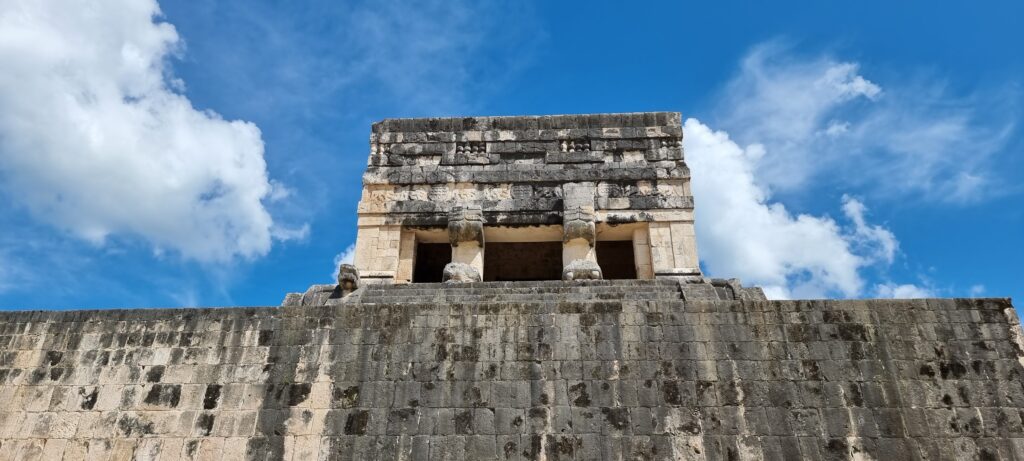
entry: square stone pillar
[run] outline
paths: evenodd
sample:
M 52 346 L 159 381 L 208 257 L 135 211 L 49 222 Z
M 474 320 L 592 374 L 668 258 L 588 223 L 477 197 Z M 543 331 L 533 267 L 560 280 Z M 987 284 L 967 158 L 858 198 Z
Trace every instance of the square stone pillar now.
M 671 222 L 653 222 L 649 224 L 649 241 L 652 267 L 654 274 L 657 278 L 670 277 L 698 277 L 702 276 L 699 265 L 693 221 L 673 221 Z
M 400 235 L 399 252 L 399 260 L 395 278 L 395 283 L 411 283 L 413 274 L 416 254 L 416 236 L 414 232 L 403 228 Z
M 594 220 L 594 211 L 593 206 L 580 206 L 572 210 L 568 209 L 564 211 L 563 234 L 563 267 L 576 260 L 584 260 L 596 263 L 596 228 Z
M 654 273 L 651 258 L 651 250 L 649 242 L 649 230 L 645 228 L 633 230 L 632 240 L 634 255 L 634 261 L 637 277 L 639 279 L 654 279 Z
M 453 207 L 448 217 L 448 227 L 449 241 L 452 247 L 452 262 L 466 264 L 475 268 L 482 277 L 484 268 L 484 247 L 485 243 L 484 236 L 482 211 L 480 205 L 467 205 L 469 206 Z
M 597 263 L 596 250 L 595 201 L 597 191 L 595 183 L 586 182 L 582 183 L 567 183 L 562 186 L 564 207 L 563 214 L 563 280 L 577 280 L 581 277 L 592 279 L 602 279 L 602 274 Z

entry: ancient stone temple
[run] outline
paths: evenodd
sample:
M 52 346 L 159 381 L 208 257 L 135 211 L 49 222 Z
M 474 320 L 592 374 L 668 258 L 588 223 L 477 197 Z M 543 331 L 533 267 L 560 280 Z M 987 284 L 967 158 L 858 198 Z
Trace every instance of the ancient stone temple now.
M 693 223 L 693 201 L 689 185 L 689 172 L 682 155 L 682 131 L 678 112 L 534 117 L 497 117 L 387 120 L 373 125 L 370 157 L 360 204 L 355 266 L 366 283 L 400 283 L 441 281 L 443 267 L 450 262 L 465 264 L 485 281 L 559 280 L 570 262 L 599 267 L 607 279 L 647 279 L 700 275 Z M 586 272 L 585 278 L 602 278 Z
M 694 236 L 694 203 L 683 153 L 679 113 L 529 117 L 495 117 L 386 120 L 374 125 L 359 214 L 355 262 L 340 266 L 337 281 L 287 295 L 282 306 L 0 313 L 0 460 L 490 460 L 1024 460 L 1024 337 L 1010 299 L 811 300 L 771 302 L 758 288 L 701 274 Z

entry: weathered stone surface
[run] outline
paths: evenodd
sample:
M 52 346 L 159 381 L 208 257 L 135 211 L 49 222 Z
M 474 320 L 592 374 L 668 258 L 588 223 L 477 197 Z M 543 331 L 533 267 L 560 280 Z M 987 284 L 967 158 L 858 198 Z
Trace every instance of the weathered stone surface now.
M 577 259 L 572 261 L 564 267 L 562 274 L 562 279 L 566 281 L 581 280 L 600 280 L 603 278 L 601 269 L 597 263 L 593 261 L 582 259 Z
M 1008 299 L 965 299 L 768 301 L 758 287 L 743 287 L 737 279 L 707 279 L 700 272 L 679 113 L 644 113 L 538 117 L 501 117 L 389 120 L 373 125 L 371 164 L 364 178 L 355 266 L 341 265 L 337 285 L 314 285 L 305 292 L 288 294 L 281 308 L 176 309 L 0 313 L 0 460 L 162 459 L 213 460 L 643 460 L 1024 459 L 1024 334 Z M 519 256 L 519 264 L 562 261 L 539 272 L 505 271 L 515 281 L 481 282 L 485 253 Z M 448 260 L 438 256 L 436 244 L 452 253 L 441 283 L 412 283 L 417 250 L 432 272 Z
M 1021 335 L 1011 304 L 1005 299 L 957 299 L 830 301 L 681 300 L 680 285 L 653 281 L 597 281 L 577 284 L 558 281 L 364 287 L 338 305 L 253 308 L 0 313 L 0 459 L 462 459 L 1020 459 L 1024 441 L 1021 350 L 1012 339 Z
M 453 262 L 446 265 L 443 272 L 443 282 L 449 284 L 477 282 L 481 282 L 481 274 L 475 267 L 464 263 Z
M 649 113 L 546 116 L 432 118 L 387 120 L 374 124 L 370 139 L 370 153 L 359 207 L 359 224 L 354 261 L 366 283 L 404 283 L 436 280 L 438 267 L 432 265 L 430 274 L 419 272 L 421 280 L 414 280 L 418 243 L 437 243 L 440 232 L 446 230 L 453 249 L 452 261 L 472 264 L 487 280 L 499 277 L 486 271 L 484 248 L 484 235 L 500 235 L 501 241 L 519 243 L 558 241 L 558 236 L 535 230 L 548 226 L 563 226 L 565 246 L 562 267 L 575 259 L 597 260 L 600 249 L 594 249 L 602 234 L 613 241 L 634 240 L 634 260 L 622 262 L 633 267 L 638 278 L 656 278 L 677 269 L 700 275 L 693 225 L 694 204 L 689 185 L 689 171 L 683 155 L 681 114 L 653 111 Z M 477 242 L 480 251 L 456 250 L 465 242 Z M 627 271 L 608 268 L 607 274 L 619 277 Z
M 576 239 L 581 239 L 586 241 L 589 246 L 593 247 L 596 241 L 596 233 L 594 219 L 594 211 L 592 206 L 578 206 L 574 209 L 565 211 L 563 229 L 563 241 L 566 242 Z
M 342 264 L 339 266 L 338 285 L 341 291 L 346 295 L 356 290 L 359 286 L 359 281 L 360 281 L 358 269 L 353 264 Z
M 448 225 L 447 229 L 450 243 L 453 247 L 457 247 L 461 242 L 476 242 L 482 247 L 484 243 L 483 220 L 481 209 L 479 206 L 454 207 L 448 216 Z

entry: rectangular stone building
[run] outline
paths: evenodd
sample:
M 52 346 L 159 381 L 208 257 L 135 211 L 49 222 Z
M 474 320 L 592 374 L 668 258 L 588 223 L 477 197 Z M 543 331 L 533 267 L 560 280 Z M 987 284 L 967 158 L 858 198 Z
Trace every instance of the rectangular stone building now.
M 695 239 L 690 175 L 683 156 L 680 113 L 646 113 L 510 117 L 388 119 L 373 125 L 370 141 L 371 152 L 360 202 L 355 264 L 364 283 L 438 282 L 447 262 L 462 262 L 478 269 L 484 281 L 559 280 L 566 265 L 579 259 L 597 262 L 608 279 L 646 279 L 700 275 Z M 469 227 L 469 232 L 448 232 Z

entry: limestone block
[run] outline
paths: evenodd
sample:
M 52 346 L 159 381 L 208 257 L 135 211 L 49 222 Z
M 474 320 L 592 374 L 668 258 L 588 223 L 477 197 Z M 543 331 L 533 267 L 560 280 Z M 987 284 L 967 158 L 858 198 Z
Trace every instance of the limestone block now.
M 580 280 L 601 280 L 603 277 L 601 269 L 595 261 L 583 259 L 576 259 L 565 266 L 562 272 L 562 279 L 567 281 Z
M 484 245 L 483 216 L 479 206 L 469 205 L 453 207 L 448 216 L 448 230 L 449 242 L 453 247 L 457 247 L 464 242 L 475 242 L 482 247 Z
M 395 277 L 395 283 L 411 283 L 412 281 L 415 260 L 416 248 L 416 236 L 414 232 L 408 231 L 402 231 L 399 249 L 399 262 Z
M 64 455 L 69 443 L 69 439 L 54 438 L 50 437 L 45 440 L 45 444 L 41 453 L 40 460 L 60 460 L 65 459 Z
M 692 222 L 671 222 L 670 227 L 672 246 L 673 258 L 675 262 L 675 267 L 693 269 L 699 273 L 699 263 L 694 225 Z
M 465 242 L 459 246 L 452 248 L 452 261 L 469 265 L 474 268 L 477 272 L 482 274 L 482 270 L 484 266 L 484 248 L 475 242 Z
M 651 248 L 648 241 L 648 229 L 642 228 L 634 230 L 632 240 L 634 252 L 634 260 L 638 279 L 654 279 L 653 265 L 651 257 Z
M 669 223 L 655 222 L 651 222 L 648 227 L 652 266 L 655 273 L 666 270 L 670 270 L 675 267 L 675 255 L 673 251 L 672 237 Z
M 342 264 L 339 266 L 338 281 L 338 285 L 344 295 L 347 295 L 356 290 L 359 286 L 360 277 L 358 269 L 353 264 Z
M 185 448 L 187 454 L 192 446 L 191 452 L 196 454 L 191 458 L 200 461 L 218 461 L 222 459 L 228 459 L 223 456 L 224 443 L 225 439 L 217 437 L 205 437 L 201 439 L 190 439 L 186 444 Z
M 585 241 L 589 246 L 593 247 L 596 241 L 596 231 L 593 205 L 582 205 L 572 209 L 566 209 L 564 213 L 563 228 L 563 242 L 567 242 L 578 239 Z
M 580 239 L 576 239 L 563 243 L 562 260 L 564 265 L 568 265 L 577 260 L 593 261 L 596 265 L 596 248 L 590 245 L 586 240 Z
M 462 283 L 478 282 L 482 280 L 480 272 L 473 266 L 463 263 L 453 262 L 445 265 L 442 282 L 451 284 Z

